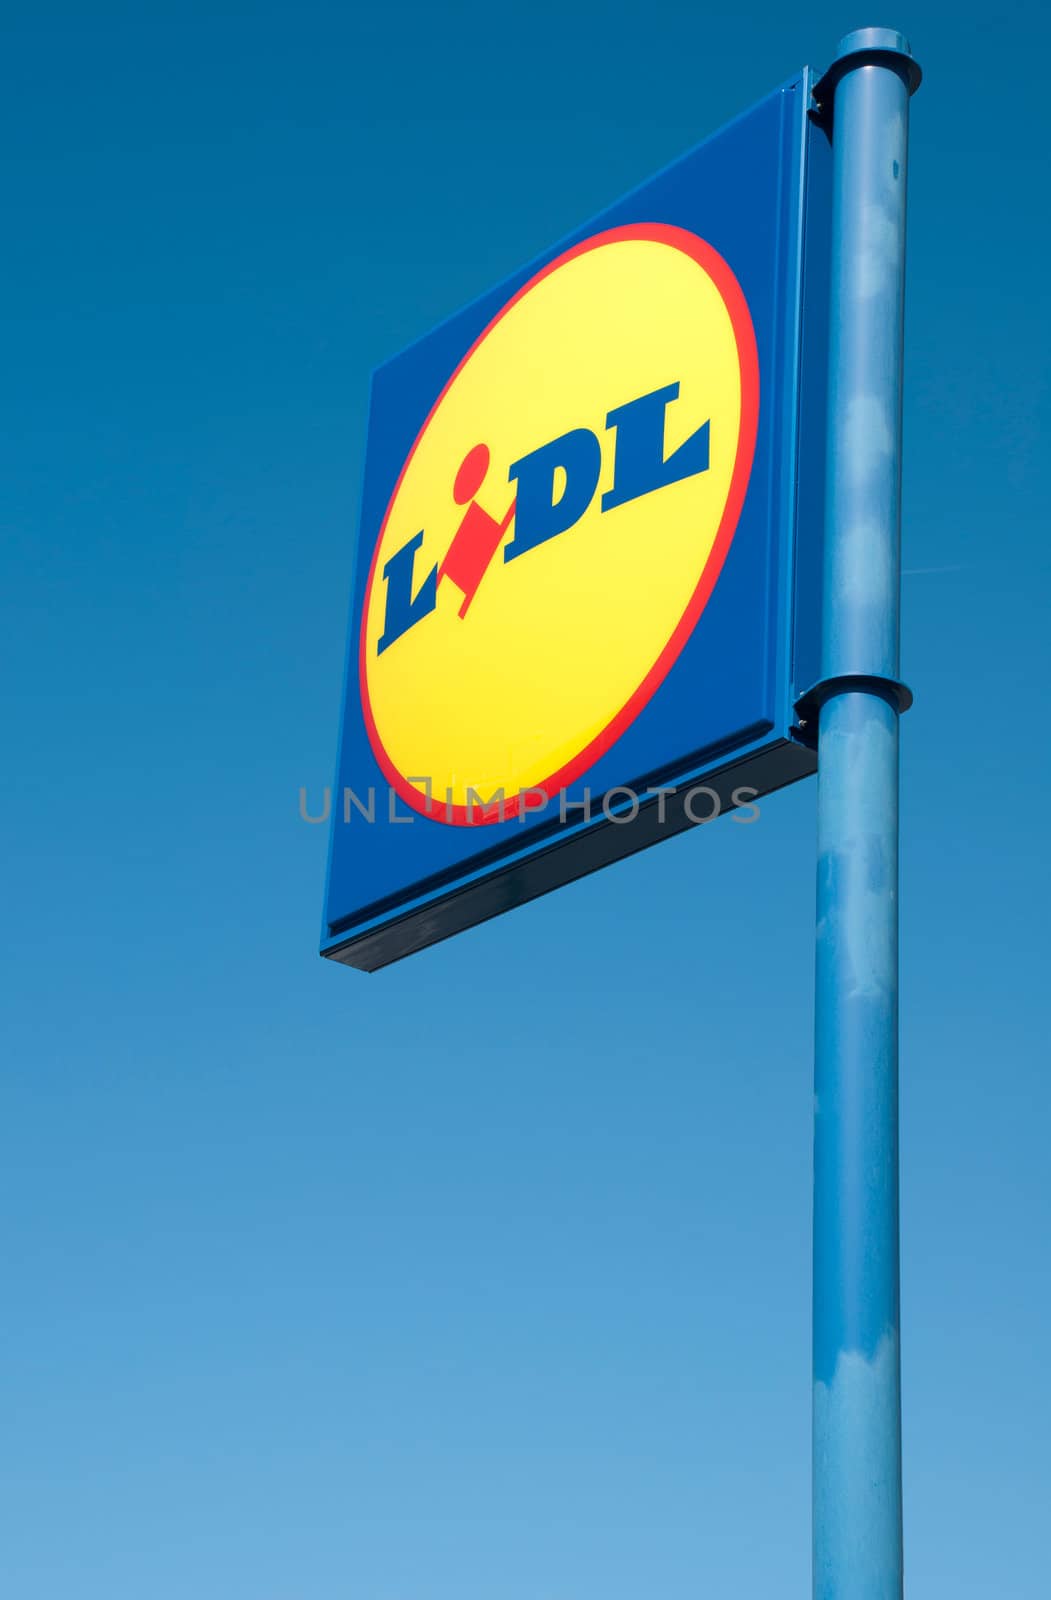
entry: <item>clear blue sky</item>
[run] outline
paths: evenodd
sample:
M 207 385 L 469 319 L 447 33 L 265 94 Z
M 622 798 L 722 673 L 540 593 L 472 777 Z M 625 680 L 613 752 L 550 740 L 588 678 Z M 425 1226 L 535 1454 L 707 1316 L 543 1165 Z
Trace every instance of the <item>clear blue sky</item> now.
M 567 3 L 358 6 L 354 4 L 102 3 L 10 12 L 4 32 L 3 825 L 4 857 L 0 1590 L 16 1600 L 777 1600 L 809 1594 L 809 1275 L 814 785 L 768 799 L 756 827 L 717 826 L 682 838 L 370 979 L 317 959 L 325 832 L 297 820 L 297 790 L 331 776 L 370 367 L 497 280 L 863 23 L 903 27 L 927 70 L 913 117 L 906 422 L 904 668 L 918 698 L 904 725 L 902 1149 L 906 1546 L 913 1600 L 1047 1596 L 1049 1382 L 1047 704 L 1049 343 L 1047 9 L 1037 4 L 983 8 Z

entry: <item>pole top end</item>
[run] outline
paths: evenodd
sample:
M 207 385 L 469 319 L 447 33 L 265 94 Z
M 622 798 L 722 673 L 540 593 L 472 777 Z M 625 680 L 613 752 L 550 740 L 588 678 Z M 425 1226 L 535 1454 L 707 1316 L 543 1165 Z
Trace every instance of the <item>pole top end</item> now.
M 910 44 L 906 36 L 894 29 L 870 27 L 853 31 L 841 39 L 833 62 L 817 87 L 822 92 L 819 98 L 829 104 L 836 84 L 847 72 L 865 64 L 880 64 L 898 71 L 904 79 L 910 95 L 918 88 L 922 77 L 920 65 L 913 56 Z

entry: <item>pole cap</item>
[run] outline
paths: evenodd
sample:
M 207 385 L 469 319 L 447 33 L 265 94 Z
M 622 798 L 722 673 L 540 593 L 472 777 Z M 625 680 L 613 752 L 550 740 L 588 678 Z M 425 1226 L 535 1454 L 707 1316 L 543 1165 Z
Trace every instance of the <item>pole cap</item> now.
M 815 87 L 814 95 L 820 106 L 830 108 L 836 85 L 847 72 L 866 64 L 882 65 L 897 71 L 904 78 L 910 95 L 918 88 L 922 78 L 922 70 L 913 55 L 908 39 L 897 30 L 871 27 L 853 31 L 842 38 L 833 62 Z

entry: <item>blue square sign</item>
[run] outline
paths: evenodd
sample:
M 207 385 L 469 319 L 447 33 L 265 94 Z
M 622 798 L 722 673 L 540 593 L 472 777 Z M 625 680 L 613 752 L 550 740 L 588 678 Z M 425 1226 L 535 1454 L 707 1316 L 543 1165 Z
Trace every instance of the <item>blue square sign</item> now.
M 794 700 L 818 675 L 831 160 L 827 135 L 809 120 L 810 78 L 806 72 L 373 373 L 321 953 L 370 971 L 601 866 L 815 771 L 816 757 L 793 717 Z

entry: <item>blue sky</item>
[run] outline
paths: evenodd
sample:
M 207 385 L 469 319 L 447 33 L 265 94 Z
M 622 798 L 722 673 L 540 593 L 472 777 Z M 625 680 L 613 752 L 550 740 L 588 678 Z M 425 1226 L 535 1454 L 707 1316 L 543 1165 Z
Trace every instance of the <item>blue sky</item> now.
M 103 4 L 12 13 L 5 31 L 3 540 L 4 854 L 0 1588 L 18 1600 L 613 1600 L 809 1593 L 809 1277 L 814 790 L 810 783 L 766 801 L 759 824 L 695 832 L 370 979 L 316 958 L 325 836 L 297 819 L 297 789 L 330 779 L 369 369 L 543 248 L 864 22 L 903 27 L 927 73 L 913 108 L 904 511 L 904 671 L 918 698 L 903 727 L 902 1151 L 906 1548 L 912 1597 L 1046 1596 L 1049 1404 L 1047 862 L 1048 357 L 1046 11 L 1030 4 L 987 13 L 918 2 L 892 15 L 832 7 L 566 4 L 417 6 Z

